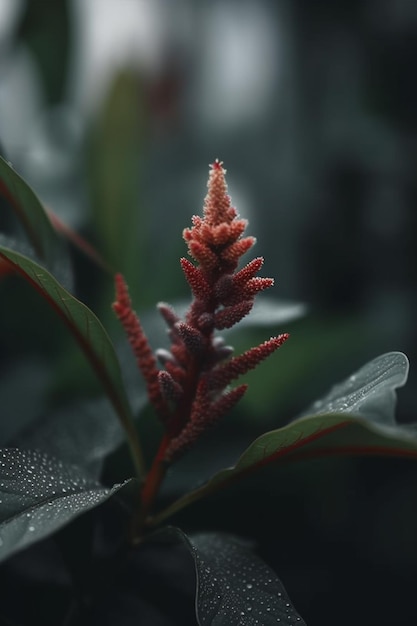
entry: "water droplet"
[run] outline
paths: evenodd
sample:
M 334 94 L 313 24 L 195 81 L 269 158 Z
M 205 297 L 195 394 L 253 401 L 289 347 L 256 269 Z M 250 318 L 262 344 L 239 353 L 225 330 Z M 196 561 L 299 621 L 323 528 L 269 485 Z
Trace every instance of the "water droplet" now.
M 246 586 L 247 589 L 251 589 L 253 588 L 253 584 L 251 583 L 247 583 Z

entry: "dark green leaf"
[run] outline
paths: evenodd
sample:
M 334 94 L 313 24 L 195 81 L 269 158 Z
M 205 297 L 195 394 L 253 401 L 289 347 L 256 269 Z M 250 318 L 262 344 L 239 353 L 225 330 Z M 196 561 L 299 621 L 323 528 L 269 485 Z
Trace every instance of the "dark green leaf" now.
M 417 458 L 417 432 L 408 426 L 397 425 L 394 418 L 395 398 L 395 389 L 405 384 L 408 372 L 408 361 L 404 354 L 393 352 L 378 357 L 333 389 L 324 400 L 313 405 L 316 412 L 299 418 L 282 428 L 266 433 L 254 441 L 239 459 L 235 466 L 218 472 L 207 483 L 183 496 L 154 519 L 160 521 L 199 499 L 219 490 L 253 472 L 268 465 L 330 455 L 381 455 Z
M 65 407 L 43 416 L 31 425 L 17 440 L 20 447 L 36 449 L 47 453 L 66 462 L 78 465 L 90 475 L 99 479 L 104 459 L 124 441 L 124 433 L 119 422 L 115 417 L 111 406 L 105 397 Z M 141 397 L 141 407 L 147 402 L 147 397 L 145 393 Z M 139 397 L 137 397 L 136 408 L 140 408 L 139 403 Z
M 0 380 L 0 403 L 1 407 L 0 430 L 0 447 L 9 446 L 23 430 L 36 420 L 44 408 L 44 402 L 51 373 L 48 364 L 41 359 L 33 358 L 8 364 L 7 370 L 2 372 Z
M 253 626 L 257 625 L 270 626 L 278 623 L 305 626 L 305 623 L 294 609 L 282 584 L 275 574 L 251 549 L 249 544 L 231 535 L 212 533 L 205 533 L 188 536 L 178 529 L 171 528 L 161 531 L 176 536 L 186 544 L 194 560 L 197 580 L 196 611 L 198 622 L 201 626 Z
M 137 441 L 130 407 L 121 376 L 119 363 L 112 344 L 104 328 L 92 311 L 63 288 L 51 274 L 38 264 L 26 257 L 10 249 L 0 245 L 0 257 L 11 263 L 14 269 L 26 279 L 46 300 L 64 321 L 78 342 L 103 385 L 104 389 L 113 405 L 129 437 L 129 442 L 134 453 L 138 471 L 143 471 L 141 456 Z
M 84 476 L 80 469 L 75 466 L 67 465 L 38 451 L 26 451 L 15 449 L 2 449 L 0 453 L 0 560 L 4 560 L 12 554 L 48 536 L 83 513 L 103 503 L 121 489 L 122 485 L 116 485 L 110 490 Z
M 107 260 L 123 274 L 129 286 L 133 302 L 143 301 L 143 294 L 147 287 L 146 274 L 147 268 L 144 253 L 148 245 L 140 196 L 140 179 L 142 159 L 143 132 L 146 126 L 146 113 L 139 75 L 130 69 L 124 69 L 116 74 L 97 118 L 94 132 L 90 136 L 90 177 L 91 203 L 100 244 Z
M 20 221 L 36 254 L 54 273 L 56 268 L 62 266 L 64 262 L 63 257 L 63 246 L 52 225 L 43 206 L 31 188 L 14 170 L 4 159 L 0 157 L 0 193 L 8 202 Z
M 364 417 L 375 423 L 395 424 L 396 389 L 403 386 L 407 381 L 409 366 L 407 357 L 399 352 L 392 352 L 380 356 L 368 363 L 342 383 L 335 385 L 326 396 L 316 402 L 302 414 L 306 416 L 310 416 L 330 413 L 347 412 Z
M 253 308 L 250 314 L 242 319 L 238 326 L 234 330 L 238 331 L 244 327 L 262 327 L 260 326 L 270 327 L 292 322 L 306 315 L 307 307 L 302 303 L 281 300 L 269 297 L 258 295 Z

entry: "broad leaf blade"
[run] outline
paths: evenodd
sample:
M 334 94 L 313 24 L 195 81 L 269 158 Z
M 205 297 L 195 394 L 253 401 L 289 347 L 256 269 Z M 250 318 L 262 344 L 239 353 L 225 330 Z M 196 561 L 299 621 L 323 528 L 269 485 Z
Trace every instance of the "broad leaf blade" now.
M 196 614 L 200 626 L 254 626 L 258 624 L 269 626 L 279 623 L 305 626 L 305 623 L 295 610 L 291 603 L 283 585 L 276 575 L 251 549 L 248 543 L 231 535 L 220 533 L 204 533 L 188 536 L 177 528 L 168 528 L 160 532 L 176 537 L 184 542 L 194 560 L 197 581 L 196 600 Z
M 409 365 L 407 357 L 398 351 L 382 355 L 368 363 L 342 383 L 335 385 L 326 396 L 316 402 L 302 414 L 308 416 L 330 413 L 347 412 L 365 417 L 375 423 L 395 424 L 396 389 L 404 385 L 408 376 Z
M 196 610 L 199 624 L 215 626 L 253 626 L 260 624 L 271 626 L 281 622 L 306 626 L 304 622 L 294 609 L 282 584 L 273 571 L 242 542 L 230 536 L 206 533 L 190 537 L 197 574 L 197 587 Z
M 19 273 L 40 293 L 63 320 L 76 339 L 100 380 L 128 435 L 130 445 L 134 446 L 136 461 L 141 457 L 136 438 L 130 406 L 122 380 L 119 363 L 111 341 L 101 323 L 91 310 L 62 287 L 58 281 L 45 269 L 30 259 L 0 244 L 0 257 L 11 263 L 15 270 Z M 144 468 L 138 467 L 138 471 Z
M 18 551 L 48 536 L 83 513 L 103 503 L 121 489 L 122 485 L 116 485 L 111 489 L 107 489 L 85 477 L 77 467 L 68 465 L 37 451 L 26 451 L 15 449 L 2 449 L 0 453 L 0 561 Z
M 68 406 L 45 415 L 31 424 L 17 439 L 19 447 L 38 449 L 64 461 L 81 467 L 90 476 L 99 478 L 105 458 L 124 442 L 124 433 L 120 423 L 115 417 L 111 406 L 105 397 L 89 401 Z M 135 409 L 139 410 L 147 401 L 147 394 L 142 394 L 135 403 Z
M 207 483 L 183 496 L 154 519 L 159 522 L 193 502 L 219 490 L 253 472 L 269 465 L 315 457 L 352 454 L 399 456 L 417 458 L 417 431 L 409 426 L 396 425 L 394 416 L 395 400 L 395 389 L 405 384 L 408 372 L 408 361 L 404 354 L 395 352 L 383 355 L 372 361 L 344 382 L 332 389 L 322 402 L 316 403 L 315 407 L 319 414 L 303 416 L 282 428 L 266 433 L 253 442 L 241 456 L 235 466 L 216 473 Z

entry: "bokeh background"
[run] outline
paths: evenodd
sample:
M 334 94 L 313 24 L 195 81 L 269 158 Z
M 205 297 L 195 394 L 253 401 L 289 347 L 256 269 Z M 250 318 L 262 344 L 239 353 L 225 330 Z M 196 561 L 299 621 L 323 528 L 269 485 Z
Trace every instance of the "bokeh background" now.
M 398 420 L 413 422 L 417 413 L 416 323 L 417 233 L 416 133 L 417 4 L 411 0 L 109 0 L 0 0 L 0 139 L 2 153 L 62 220 L 88 238 L 112 266 L 125 272 L 138 310 L 146 311 L 154 302 L 187 296 L 177 258 L 185 252 L 180 233 L 202 206 L 209 163 L 219 157 L 226 164 L 231 197 L 258 240 L 256 253 L 266 256 L 264 275 L 276 276 L 276 296 L 308 305 L 308 316 L 288 326 L 293 335 L 282 356 L 250 378 L 251 391 L 243 407 L 242 440 L 288 420 L 333 384 L 375 356 L 389 350 L 403 350 L 411 360 L 410 382 L 400 393 Z M 414 623 L 417 619 L 413 582 L 417 573 L 416 500 L 417 471 L 410 461 L 352 460 L 319 462 L 282 473 L 276 493 L 265 485 L 266 505 L 255 488 L 229 510 L 224 502 L 224 521 L 219 524 L 260 540 L 260 548 L 287 585 L 292 599 L 309 625 Z M 35 353 L 45 342 L 38 328 L 20 342 L 16 314 L 1 313 L 7 337 L 1 339 L 4 364 Z M 77 277 L 76 290 L 106 318 L 111 291 L 90 266 Z M 8 386 L 3 406 L 14 411 L 19 408 Z M 264 336 L 262 331 L 236 340 L 245 346 Z M 195 518 L 211 525 L 211 510 L 200 509 Z M 69 373 L 61 353 L 59 360 L 62 379 Z M 40 388 L 47 388 L 41 369 L 37 368 Z M 263 526 L 253 511 L 262 510 Z M 64 382 L 56 386 L 65 397 Z

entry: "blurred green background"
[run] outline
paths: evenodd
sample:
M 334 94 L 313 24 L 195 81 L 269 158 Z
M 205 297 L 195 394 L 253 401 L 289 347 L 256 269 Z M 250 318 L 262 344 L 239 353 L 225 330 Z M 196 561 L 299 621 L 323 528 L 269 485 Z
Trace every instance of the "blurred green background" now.
M 400 392 L 399 421 L 416 421 L 416 314 L 417 236 L 416 135 L 417 3 L 406 0 L 179 0 L 67 0 L 0 0 L 0 140 L 2 153 L 60 218 L 92 242 L 110 265 L 126 275 L 137 311 L 145 312 L 159 300 L 176 300 L 188 295 L 178 261 L 185 252 L 181 231 L 202 208 L 209 163 L 218 158 L 224 160 L 233 203 L 250 222 L 249 233 L 257 236 L 256 254 L 266 256 L 264 275 L 277 278 L 273 296 L 309 305 L 309 316 L 291 324 L 236 336 L 236 349 L 243 349 L 270 334 L 290 330 L 292 337 L 281 353 L 248 377 L 250 389 L 239 414 L 229 422 L 244 441 L 291 418 L 330 386 L 373 357 L 388 350 L 403 350 L 411 359 L 410 383 Z M 35 359 L 38 377 L 39 413 L 47 403 L 58 404 L 77 390 L 91 394 L 91 380 L 79 375 L 79 355 L 44 305 L 23 284 L 0 285 L 2 334 L 0 374 L 15 368 L 33 382 L 33 366 L 21 366 L 20 357 Z M 410 506 L 411 480 L 404 486 L 404 476 L 417 475 L 414 466 L 381 462 L 380 485 L 366 461 L 330 466 L 345 485 L 345 475 L 352 473 L 345 502 L 337 504 L 345 535 L 355 537 L 359 518 L 369 525 L 375 514 L 360 485 L 368 480 L 377 511 L 382 511 L 384 476 L 398 470 L 385 501 L 417 521 L 416 498 Z M 109 310 L 113 290 L 110 278 L 73 251 L 77 292 L 99 315 L 115 338 L 121 336 Z M 398 549 L 414 557 L 405 561 L 389 552 L 384 581 L 409 580 L 416 574 L 417 547 L 412 539 Z M 310 601 L 297 596 L 297 584 L 322 584 L 322 594 L 339 598 L 325 565 L 320 579 L 312 565 L 311 575 L 296 580 L 290 594 L 306 620 Z M 331 524 L 335 492 L 330 486 L 322 512 L 306 529 L 306 542 Z M 3 409 L 6 414 L 25 409 L 8 384 L 3 386 Z M 357 563 L 346 549 L 346 581 L 357 575 Z M 381 551 L 387 537 L 378 516 L 378 538 L 373 552 Z M 391 537 L 400 531 L 388 515 L 387 532 Z M 50 384 L 48 354 L 58 365 Z M 1 226 L 9 228 L 10 219 L 2 207 Z M 224 442 L 234 437 L 232 429 L 224 431 Z M 375 621 L 358 623 L 393 624 L 381 617 Z M 295 508 L 302 515 L 303 493 Z M 325 470 L 316 467 L 319 483 Z
M 276 276 L 275 296 L 308 303 L 311 313 L 305 332 L 293 333 L 293 356 L 306 379 L 295 403 L 297 409 L 339 376 L 386 349 L 405 350 L 413 360 L 415 349 L 416 198 L 415 172 L 416 92 L 413 78 L 417 51 L 415 32 L 417 12 L 414 2 L 364 1 L 349 2 L 269 1 L 175 2 L 142 0 L 46 1 L 1 0 L 0 7 L 1 40 L 0 139 L 4 154 L 37 191 L 47 206 L 71 226 L 88 236 L 111 265 L 126 273 L 138 309 L 187 294 L 177 260 L 186 251 L 180 235 L 193 213 L 200 212 L 204 196 L 208 163 L 219 157 L 225 162 L 233 202 L 250 221 L 250 232 L 258 237 L 256 252 L 266 257 L 264 274 Z M 417 402 L 410 386 L 402 393 L 401 412 L 405 420 L 413 420 Z

